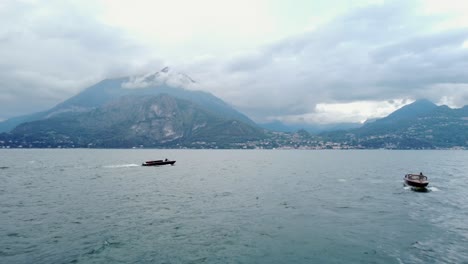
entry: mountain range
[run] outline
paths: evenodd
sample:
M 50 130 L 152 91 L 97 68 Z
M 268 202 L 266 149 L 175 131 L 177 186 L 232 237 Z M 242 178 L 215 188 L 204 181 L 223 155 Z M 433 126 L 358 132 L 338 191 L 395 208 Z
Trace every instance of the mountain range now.
M 454 110 L 446 106 L 438 106 L 427 100 L 418 100 L 397 110 L 386 117 L 361 124 L 337 124 L 324 126 L 314 125 L 292 127 L 279 122 L 259 125 L 214 95 L 197 90 L 198 84 L 188 76 L 174 71 L 167 67 L 155 73 L 104 80 L 46 111 L 10 119 L 0 123 L 0 147 L 88 147 L 111 148 L 146 147 L 189 148 L 271 148 L 275 147 L 340 148 L 388 148 L 407 149 L 468 147 L 468 106 Z
M 138 146 L 151 147 L 163 147 L 190 146 L 192 142 L 214 142 L 219 145 L 258 139 L 263 135 L 261 130 L 244 122 L 226 118 L 209 111 L 192 102 L 165 94 L 147 96 L 124 96 L 101 107 L 85 112 L 75 112 L 58 115 L 42 120 L 24 123 L 18 126 L 11 133 L 15 135 L 20 135 L 25 142 L 36 142 L 36 146 L 47 146 L 51 141 L 62 146 L 114 148 L 119 147 L 125 148 Z
M 88 88 L 76 95 L 46 111 L 18 117 L 12 118 L 0 123 L 0 132 L 7 132 L 12 130 L 19 124 L 32 121 L 47 119 L 61 114 L 85 112 L 101 107 L 108 103 L 127 95 L 142 96 L 147 96 L 163 94 L 167 94 L 176 98 L 183 99 L 190 101 L 201 106 L 205 109 L 227 118 L 240 120 L 251 125 L 256 124 L 246 116 L 233 108 L 217 97 L 209 93 L 197 90 L 193 90 L 189 88 L 196 88 L 196 83 L 187 75 L 173 71 L 170 68 L 166 67 L 160 71 L 155 73 L 138 76 L 134 76 L 111 79 L 106 79 Z
M 197 83 L 185 74 L 173 72 L 169 68 L 165 68 L 153 74 L 104 80 L 47 111 L 8 120 L 1 125 L 3 131 L 13 128 L 7 135 L 26 146 L 37 147 L 57 146 L 66 147 L 155 147 L 204 146 L 212 144 L 219 146 L 264 138 L 264 132 L 250 119 L 210 93 L 189 89 Z
M 458 109 L 452 109 L 445 105 L 439 106 L 425 99 L 416 101 L 397 110 L 386 117 L 365 124 L 359 128 L 343 131 L 326 132 L 321 134 L 322 137 L 338 142 L 345 142 L 354 146 L 358 145 L 364 148 L 395 148 L 399 149 L 426 148 L 439 148 L 464 147 L 468 146 L 468 105 Z

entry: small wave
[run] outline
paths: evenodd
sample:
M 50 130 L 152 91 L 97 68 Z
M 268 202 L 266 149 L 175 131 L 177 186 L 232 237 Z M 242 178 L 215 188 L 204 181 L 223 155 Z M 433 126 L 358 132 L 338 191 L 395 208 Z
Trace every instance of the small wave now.
M 137 167 L 141 165 L 135 164 L 120 164 L 118 165 L 108 165 L 103 167 L 106 168 L 122 168 L 133 167 Z
M 233 194 L 230 192 L 221 192 L 223 193 L 218 193 L 213 196 L 215 197 L 225 197 L 230 196 Z
M 20 237 L 19 233 L 12 232 L 14 233 L 8 233 L 7 236 L 10 237 Z
M 428 189 L 432 191 L 439 191 L 441 190 L 436 187 L 431 186 L 426 189 Z
M 117 248 L 121 246 L 123 244 L 119 242 L 110 241 L 108 240 L 104 240 L 104 241 L 101 245 L 96 248 L 93 249 L 86 253 L 86 254 L 91 255 L 98 254 L 104 251 L 106 248 L 111 247 L 117 247 Z
M 361 201 L 373 199 L 375 197 L 368 195 L 364 195 L 366 196 L 362 196 L 359 200 Z
M 338 179 L 339 182 L 346 182 L 348 180 L 344 179 Z

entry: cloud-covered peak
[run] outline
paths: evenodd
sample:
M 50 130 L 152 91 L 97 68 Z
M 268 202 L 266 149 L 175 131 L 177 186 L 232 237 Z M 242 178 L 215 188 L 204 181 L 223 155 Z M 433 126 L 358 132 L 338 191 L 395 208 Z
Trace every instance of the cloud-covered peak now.
M 152 87 L 163 85 L 166 85 L 171 87 L 175 87 L 187 89 L 197 89 L 196 83 L 192 78 L 185 74 L 180 72 L 176 71 L 169 67 L 165 67 L 162 69 L 154 73 L 150 73 L 128 77 L 128 81 L 122 84 L 122 88 L 130 89 L 134 89 Z

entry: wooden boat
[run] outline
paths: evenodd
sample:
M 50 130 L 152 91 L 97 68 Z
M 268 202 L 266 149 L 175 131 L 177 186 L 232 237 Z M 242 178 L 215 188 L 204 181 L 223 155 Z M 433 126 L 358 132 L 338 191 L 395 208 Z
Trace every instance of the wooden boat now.
M 154 166 L 171 165 L 175 165 L 173 164 L 177 161 L 172 161 L 165 159 L 167 160 L 159 160 L 147 161 L 142 164 L 142 166 Z
M 424 188 L 429 184 L 429 182 L 426 176 L 425 176 L 421 173 L 419 174 L 406 174 L 404 178 L 406 184 L 413 187 Z

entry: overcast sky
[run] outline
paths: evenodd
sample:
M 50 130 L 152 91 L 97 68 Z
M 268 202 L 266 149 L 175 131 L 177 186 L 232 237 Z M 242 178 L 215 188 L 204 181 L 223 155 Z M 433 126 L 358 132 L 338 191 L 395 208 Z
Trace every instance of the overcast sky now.
M 389 1 L 364 0 L 360 1 L 264 0 L 196 0 L 147 1 L 139 0 L 83 0 L 69 1 L 1 0 L 0 6 L 0 120 L 20 115 L 48 109 L 102 79 L 157 71 L 167 65 L 185 73 L 197 81 L 201 89 L 211 92 L 231 104 L 257 121 L 280 120 L 286 122 L 356 122 L 383 116 L 416 99 L 427 98 L 436 103 L 457 107 L 468 104 L 468 2 L 463 0 Z

